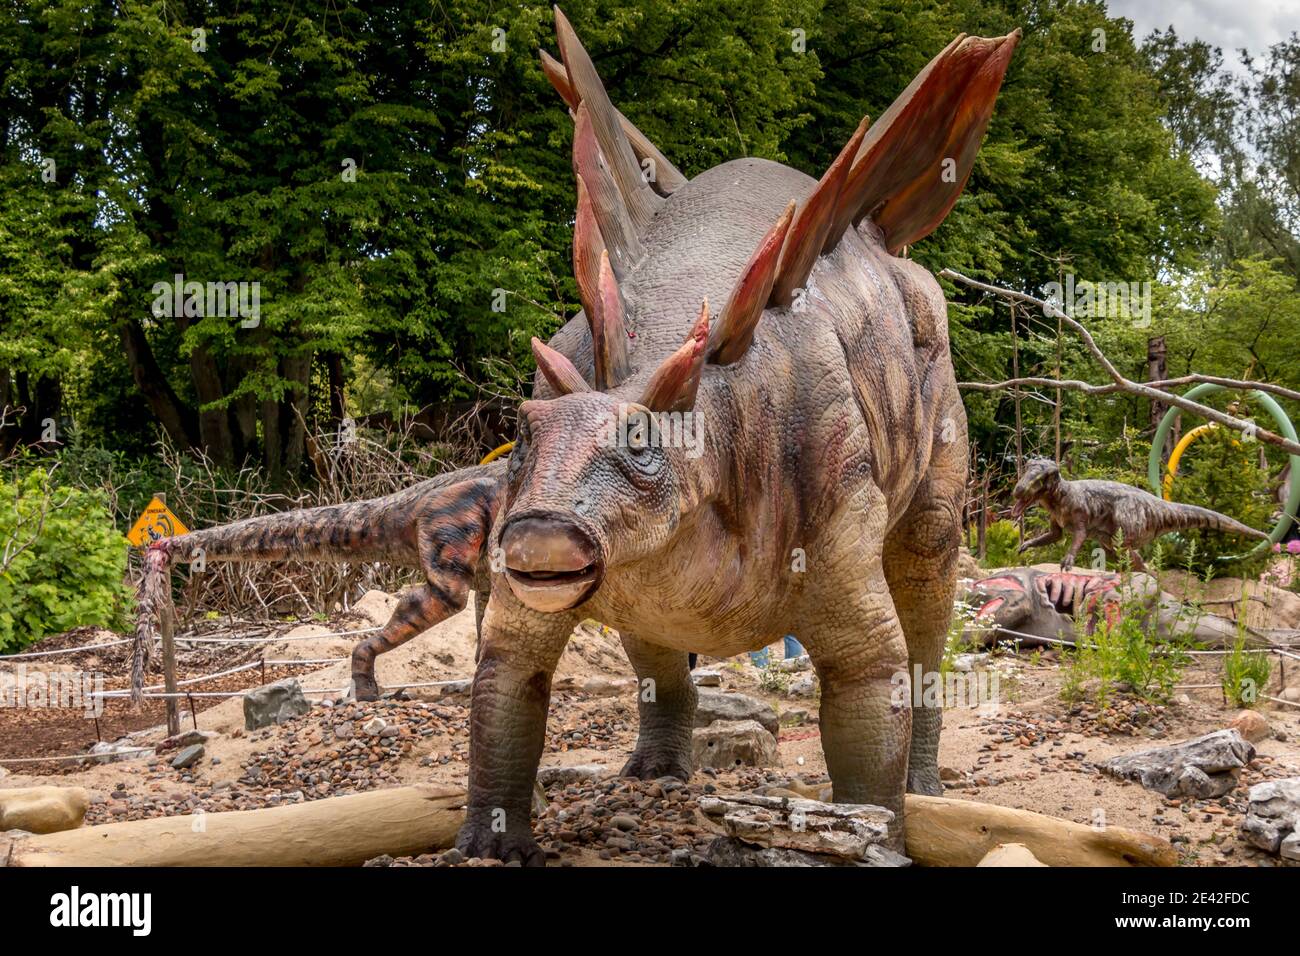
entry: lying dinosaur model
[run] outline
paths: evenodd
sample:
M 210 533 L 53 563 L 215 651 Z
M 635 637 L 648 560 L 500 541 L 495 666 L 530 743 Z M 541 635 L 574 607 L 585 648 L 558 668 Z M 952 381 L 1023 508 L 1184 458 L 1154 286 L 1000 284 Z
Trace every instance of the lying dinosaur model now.
M 485 544 L 499 504 L 504 461 L 439 475 L 390 495 L 366 501 L 304 509 L 260 516 L 152 542 L 145 551 L 145 571 L 139 591 L 132 687 L 137 699 L 143 686 L 145 664 L 156 639 L 157 608 L 171 565 L 184 562 L 273 561 L 290 557 L 307 561 L 378 562 L 421 570 L 425 580 L 406 592 L 383 629 L 359 643 L 352 653 L 352 680 L 357 700 L 376 700 L 380 694 L 375 678 L 375 657 L 400 645 L 464 608 L 471 586 L 479 594 L 476 606 L 480 624 L 486 605 L 488 583 Z
M 1100 480 L 1067 480 L 1061 477 L 1059 466 L 1051 459 L 1029 459 L 1013 493 L 1012 518 L 1018 518 L 1037 503 L 1047 511 L 1051 522 L 1048 531 L 1022 542 L 1020 554 L 1031 548 L 1054 544 L 1068 530 L 1072 536 L 1070 545 L 1060 563 L 1061 571 L 1070 571 L 1083 544 L 1089 537 L 1098 543 L 1113 560 L 1118 557 L 1120 547 L 1126 550 L 1133 569 L 1145 569 L 1138 549 L 1160 536 L 1170 531 L 1204 528 L 1267 540 L 1267 535 L 1217 512 L 1202 507 L 1165 501 L 1148 492 L 1119 482 Z
M 967 178 L 1019 33 L 996 39 L 959 37 L 932 61 L 869 132 L 865 120 L 820 181 L 766 159 L 735 159 L 686 181 L 612 105 L 588 55 L 559 10 L 555 13 L 562 62 L 544 56 L 546 72 L 573 112 L 577 199 L 573 263 L 584 310 L 545 344 L 533 341 L 538 370 L 532 400 L 523 403 L 501 505 L 488 545 L 500 548 L 505 567 L 494 571 L 473 688 L 468 808 L 457 846 L 469 855 L 542 863 L 530 826 L 530 796 L 543 745 L 552 674 L 577 620 L 590 616 L 616 628 L 641 683 L 639 740 L 622 774 L 645 778 L 689 775 L 696 692 L 688 671 L 689 650 L 725 658 L 797 632 L 821 677 L 821 738 L 837 801 L 875 804 L 893 811 L 891 846 L 902 850 L 903 792 L 939 793 L 937 750 L 941 713 L 892 705 L 891 677 L 916 667 L 937 672 L 954 595 L 967 457 L 965 416 L 950 360 L 943 293 L 928 271 L 894 254 L 934 230 L 954 204 Z M 688 423 L 702 432 L 698 444 L 671 440 Z
M 1029 647 L 1052 644 L 1059 640 L 1072 641 L 1094 633 L 1103 623 L 1113 627 L 1127 615 L 1137 614 L 1143 626 L 1163 641 L 1175 638 L 1208 647 L 1230 647 L 1238 635 L 1236 623 L 1182 603 L 1160 588 L 1156 579 L 1144 573 L 1099 573 L 1048 571 L 1030 567 L 1008 569 L 968 584 L 963 601 L 977 609 L 966 636 L 971 643 L 990 646 L 1003 641 Z M 1252 640 L 1266 643 L 1265 639 L 1251 631 Z

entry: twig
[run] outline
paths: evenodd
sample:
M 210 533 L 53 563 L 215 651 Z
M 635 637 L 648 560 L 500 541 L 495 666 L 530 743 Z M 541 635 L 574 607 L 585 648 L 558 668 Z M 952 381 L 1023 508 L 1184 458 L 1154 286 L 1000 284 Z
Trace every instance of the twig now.
M 1293 455 L 1300 455 L 1300 444 L 1251 422 L 1239 419 L 1171 392 L 1130 380 L 1119 371 L 1096 344 L 1092 336 L 1083 325 L 1052 304 L 1027 294 L 981 282 L 949 269 L 943 269 L 940 276 L 985 292 L 1036 306 L 1074 330 L 1082 339 L 1086 349 L 1101 366 L 1112 383 L 1107 387 L 1074 380 L 1034 379 L 1021 379 L 998 384 L 1003 387 L 1026 385 L 1061 388 L 1095 394 L 1119 391 L 1175 406 L 1284 450 Z M 1215 383 L 1248 390 L 1257 388 L 1259 383 L 1220 379 Z M 974 383 L 967 383 L 958 386 L 970 390 L 992 390 L 999 385 L 987 386 Z

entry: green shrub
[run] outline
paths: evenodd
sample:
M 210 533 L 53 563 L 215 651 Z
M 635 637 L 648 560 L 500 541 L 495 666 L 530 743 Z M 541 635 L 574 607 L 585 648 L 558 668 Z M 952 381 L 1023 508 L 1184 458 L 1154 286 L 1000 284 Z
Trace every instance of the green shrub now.
M 1020 541 L 1019 529 L 1016 523 L 1006 519 L 1002 519 L 991 523 L 986 527 L 985 546 L 985 556 L 980 563 L 987 568 L 1000 568 L 1017 566 L 1023 563 L 1018 553 Z
M 1224 658 L 1222 685 L 1225 695 L 1232 706 L 1240 708 L 1254 707 L 1266 687 L 1271 671 L 1271 662 L 1267 652 L 1247 649 L 1247 633 L 1244 623 L 1246 611 L 1244 598 L 1237 614 L 1237 632 L 1232 649 Z
M 122 627 L 131 600 L 124 582 L 128 544 L 115 528 L 102 495 L 75 488 L 55 485 L 44 470 L 36 469 L 0 484 L 0 652 L 14 652 L 50 634 L 85 625 Z
M 1262 531 L 1271 531 L 1274 503 L 1271 493 L 1273 481 L 1267 471 L 1258 467 L 1259 443 L 1242 438 L 1239 433 L 1223 428 L 1216 428 L 1205 433 L 1189 447 L 1173 485 L 1174 500 L 1212 509 Z M 1248 553 L 1259 543 L 1255 539 L 1208 530 L 1194 530 L 1167 537 L 1166 541 L 1182 542 L 1175 549 L 1176 563 L 1198 574 L 1209 572 L 1216 576 L 1255 577 L 1262 571 L 1271 556 L 1267 551 L 1242 561 L 1224 562 L 1221 557 Z M 1182 549 L 1196 548 L 1196 556 L 1187 560 Z

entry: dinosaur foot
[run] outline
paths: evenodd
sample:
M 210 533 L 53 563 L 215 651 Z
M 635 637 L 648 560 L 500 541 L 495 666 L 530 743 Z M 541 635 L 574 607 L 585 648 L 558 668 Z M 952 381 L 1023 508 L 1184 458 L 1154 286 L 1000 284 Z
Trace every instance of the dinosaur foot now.
M 907 793 L 929 796 L 943 796 L 944 788 L 940 780 L 937 768 L 930 768 L 913 772 L 909 769 L 907 788 Z
M 545 865 L 545 855 L 529 831 L 507 830 L 503 832 L 495 831 L 490 822 L 467 821 L 459 832 L 456 843 L 457 849 L 466 856 L 501 860 L 505 863 L 516 862 L 528 867 L 540 867 Z
M 354 672 L 352 673 L 353 689 L 355 700 L 362 702 L 375 701 L 379 700 L 381 695 L 379 687 L 372 673 Z
M 689 780 L 691 773 L 691 763 L 688 757 L 666 753 L 661 751 L 653 752 L 634 751 L 620 772 L 619 777 L 631 777 L 643 780 L 653 780 L 668 776 L 685 781 Z

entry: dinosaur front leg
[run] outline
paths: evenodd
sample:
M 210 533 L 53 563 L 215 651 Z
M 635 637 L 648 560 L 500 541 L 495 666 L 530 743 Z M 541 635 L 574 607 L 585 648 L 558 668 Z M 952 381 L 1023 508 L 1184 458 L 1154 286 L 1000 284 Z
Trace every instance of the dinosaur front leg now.
M 1079 526 L 1073 530 L 1071 544 L 1062 558 L 1060 564 L 1060 570 L 1064 572 L 1070 570 L 1073 566 L 1079 550 L 1083 545 L 1087 537 L 1087 527 Z
M 1047 546 L 1056 543 L 1063 534 L 1063 529 L 1053 522 L 1047 531 L 1039 535 L 1023 541 L 1018 549 L 1018 553 L 1023 553 L 1032 548 Z
M 636 747 L 619 775 L 649 780 L 671 775 L 685 781 L 690 778 L 692 732 L 698 695 L 689 673 L 688 654 L 651 644 L 620 631 L 622 643 L 638 677 L 639 732 Z
M 576 620 L 572 614 L 541 614 L 523 609 L 511 596 L 495 589 L 486 614 L 472 694 L 468 813 L 457 839 L 457 848 L 467 855 L 542 865 L 545 859 L 532 834 L 530 813 L 534 783 L 543 747 L 552 675 Z
M 896 814 L 890 826 L 890 848 L 903 851 L 903 803 L 907 780 L 911 728 L 910 685 L 907 646 L 888 592 L 876 584 L 876 590 L 823 609 L 822 618 L 809 631 L 807 646 L 821 681 L 820 722 L 823 748 L 836 802 L 879 805 Z

